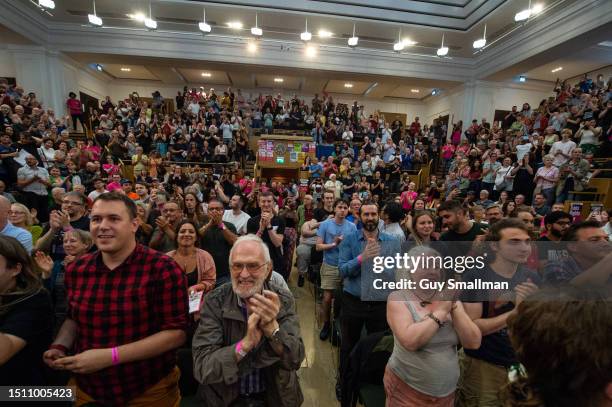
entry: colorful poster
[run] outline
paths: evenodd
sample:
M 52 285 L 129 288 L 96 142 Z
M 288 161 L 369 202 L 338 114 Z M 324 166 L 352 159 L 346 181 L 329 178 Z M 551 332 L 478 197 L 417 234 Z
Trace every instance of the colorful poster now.
M 310 143 L 306 143 L 302 145 L 301 150 L 303 152 L 307 153 L 309 151 L 309 147 Z
M 299 153 L 302 151 L 302 144 L 300 143 L 295 143 L 293 149 L 294 152 Z
M 290 162 L 297 162 L 298 160 L 298 154 L 299 153 L 291 151 L 293 152 L 290 152 Z

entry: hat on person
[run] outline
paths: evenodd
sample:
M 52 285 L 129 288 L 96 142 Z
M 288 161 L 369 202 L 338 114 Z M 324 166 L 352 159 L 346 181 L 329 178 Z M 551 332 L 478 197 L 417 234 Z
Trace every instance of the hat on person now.
M 132 181 L 128 179 L 121 179 L 120 184 L 123 185 L 128 184 L 132 184 Z

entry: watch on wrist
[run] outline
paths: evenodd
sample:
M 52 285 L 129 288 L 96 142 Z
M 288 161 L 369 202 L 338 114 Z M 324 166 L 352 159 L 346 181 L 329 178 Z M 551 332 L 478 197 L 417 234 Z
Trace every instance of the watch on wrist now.
M 269 338 L 269 340 L 275 343 L 280 343 L 280 327 L 277 327 L 272 333 Z

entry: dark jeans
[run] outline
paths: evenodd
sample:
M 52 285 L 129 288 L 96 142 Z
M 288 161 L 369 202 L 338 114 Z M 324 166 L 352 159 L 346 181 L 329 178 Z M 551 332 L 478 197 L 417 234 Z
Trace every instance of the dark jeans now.
M 76 131 L 77 129 L 77 120 L 79 120 L 81 124 L 84 133 L 86 129 L 86 126 L 84 122 L 83 115 L 82 113 L 78 114 L 71 114 L 72 122 L 73 126 L 73 130 Z
M 342 303 L 342 309 L 340 317 L 341 333 L 340 364 L 339 362 L 340 374 L 342 375 L 348 361 L 350 353 L 361 337 L 361 334 L 364 324 L 368 335 L 388 329 L 386 314 L 386 302 L 368 301 L 362 301 L 357 297 L 343 291 L 341 299 Z

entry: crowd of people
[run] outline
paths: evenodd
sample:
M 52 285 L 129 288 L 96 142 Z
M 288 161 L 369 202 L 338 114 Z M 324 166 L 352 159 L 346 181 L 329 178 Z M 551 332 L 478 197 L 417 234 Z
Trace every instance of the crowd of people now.
M 557 83 L 553 95 L 536 108 L 514 106 L 500 123 L 474 120 L 466 130 L 460 121 L 448 129 L 442 118 L 421 126 L 418 116 L 411 124 L 388 123 L 380 113 L 365 114 L 364 106 L 335 104 L 331 96 L 315 96 L 309 105 L 296 97 L 245 97 L 241 92 L 187 89 L 176 94 L 174 113 L 157 91 L 149 104 L 136 94 L 116 103 L 107 98 L 86 119 L 70 93 L 64 116 L 44 107 L 34 93 L 0 82 L 0 385 L 73 385 L 78 405 L 135 405 L 178 406 L 182 397 L 197 394 L 206 406 L 299 406 L 304 399 L 297 373 L 306 355 L 291 285 L 315 284 L 321 291 L 318 338 L 340 346 L 336 393 L 343 405 L 355 405 L 355 396 L 349 382 L 351 355 L 365 335 L 387 332 L 394 343 L 382 378 L 388 406 L 545 406 L 604 405 L 612 400 L 608 333 L 612 331 L 609 305 L 611 208 L 594 208 L 586 218 L 566 212 L 566 203 L 576 192 L 588 192 L 591 178 L 606 175 L 606 167 L 595 159 L 610 157 L 612 102 L 611 84 L 585 77 L 579 84 Z M 491 254 L 485 270 L 468 270 L 463 279 L 508 282 L 510 293 L 498 298 L 473 298 L 466 292 L 444 301 L 430 288 L 394 291 L 387 300 L 365 298 L 363 269 L 377 256 L 422 249 L 433 255 L 460 242 L 474 242 L 470 249 Z M 280 127 L 305 132 L 319 145 L 335 145 L 334 153 L 326 157 L 307 158 L 302 167 L 307 180 L 261 179 L 244 173 L 244 162 L 251 156 L 249 141 L 259 129 L 271 133 Z M 410 180 L 411 169 L 430 164 L 432 173 L 422 186 Z M 406 278 L 444 280 L 444 270 L 422 268 Z M 78 125 L 90 136 L 74 138 Z

